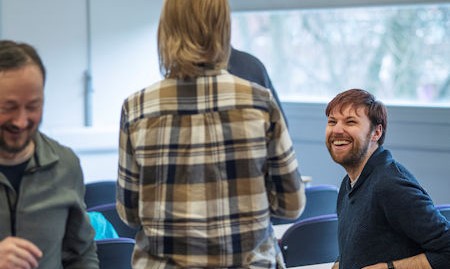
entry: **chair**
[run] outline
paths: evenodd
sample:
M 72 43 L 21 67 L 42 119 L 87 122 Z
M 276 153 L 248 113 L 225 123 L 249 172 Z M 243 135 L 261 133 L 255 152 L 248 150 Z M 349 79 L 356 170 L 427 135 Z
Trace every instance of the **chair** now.
M 102 181 L 87 183 L 85 185 L 85 195 L 84 200 L 88 209 L 98 205 L 110 203 L 114 203 L 116 199 L 116 182 L 111 180 Z
M 97 246 L 97 253 L 99 261 L 99 269 L 132 269 L 131 263 L 133 250 L 135 244 L 135 240 L 130 238 L 117 238 L 113 239 L 107 239 L 99 240 L 95 241 Z
M 273 225 L 295 223 L 301 220 L 317 216 L 331 214 L 335 214 L 336 212 L 338 189 L 336 186 L 323 184 L 321 185 L 316 185 L 310 186 L 305 188 L 306 203 L 305 208 L 303 212 L 300 217 L 294 220 L 290 220 L 273 217 L 271 219 Z
M 441 205 L 436 205 L 436 207 L 444 217 L 446 217 L 447 220 L 450 221 L 450 204 L 439 204 Z
M 339 254 L 337 232 L 338 223 L 336 214 L 329 214 L 302 220 L 290 227 L 283 235 L 279 242 L 282 253 L 287 267 L 291 267 L 334 262 Z
M 105 217 L 112 225 L 116 231 L 120 238 L 121 237 L 134 238 L 138 230 L 134 228 L 130 227 L 122 221 L 118 214 L 115 203 L 109 203 L 107 204 L 99 205 L 88 209 L 88 212 L 98 212 L 102 213 Z

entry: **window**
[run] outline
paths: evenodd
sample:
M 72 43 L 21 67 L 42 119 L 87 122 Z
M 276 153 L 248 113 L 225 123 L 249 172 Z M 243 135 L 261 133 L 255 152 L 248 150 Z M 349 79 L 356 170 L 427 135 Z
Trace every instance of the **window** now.
M 327 101 L 340 91 L 351 88 L 362 88 L 370 91 L 386 103 L 450 107 L 450 5 L 424 5 L 402 6 L 301 10 L 234 12 L 232 16 L 232 43 L 234 47 L 252 53 L 263 61 L 280 96 L 283 101 Z

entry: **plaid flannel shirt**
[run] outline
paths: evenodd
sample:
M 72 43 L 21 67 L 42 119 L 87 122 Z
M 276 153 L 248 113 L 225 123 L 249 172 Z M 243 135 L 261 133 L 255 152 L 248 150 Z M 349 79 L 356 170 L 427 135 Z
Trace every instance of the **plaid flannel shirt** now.
M 304 206 L 304 187 L 301 181 L 293 146 L 280 110 L 269 91 L 258 85 L 231 75 L 225 70 L 206 70 L 204 76 L 188 80 L 165 79 L 128 97 L 122 106 L 120 137 L 117 206 L 121 218 L 131 226 L 139 226 L 143 228 L 137 235 L 133 263 L 136 268 L 284 268 L 282 257 L 270 221 L 270 215 L 288 218 L 297 218 Z

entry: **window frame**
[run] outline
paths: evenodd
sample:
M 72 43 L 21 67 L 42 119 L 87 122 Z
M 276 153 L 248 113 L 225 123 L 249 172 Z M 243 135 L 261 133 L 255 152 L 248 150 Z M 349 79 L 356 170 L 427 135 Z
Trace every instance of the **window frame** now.
M 291 9 L 306 9 L 329 8 L 356 7 L 378 6 L 395 5 L 429 4 L 450 3 L 450 0 L 378 0 L 337 0 L 333 1 L 321 0 L 304 0 L 300 1 L 296 0 L 280 0 L 272 1 L 268 0 L 258 1 L 248 0 L 250 1 L 236 0 L 229 0 L 230 5 L 232 12 L 245 11 L 259 11 Z

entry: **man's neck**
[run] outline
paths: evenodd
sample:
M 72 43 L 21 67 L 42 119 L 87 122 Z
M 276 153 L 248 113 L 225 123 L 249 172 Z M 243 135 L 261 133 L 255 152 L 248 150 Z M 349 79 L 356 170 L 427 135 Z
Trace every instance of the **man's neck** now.
M 0 164 L 3 165 L 14 165 L 22 163 L 31 158 L 31 157 L 34 153 L 35 148 L 35 144 L 32 140 L 23 150 L 17 153 L 11 153 L 3 151 L 0 151 Z

